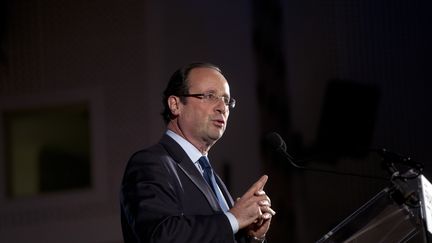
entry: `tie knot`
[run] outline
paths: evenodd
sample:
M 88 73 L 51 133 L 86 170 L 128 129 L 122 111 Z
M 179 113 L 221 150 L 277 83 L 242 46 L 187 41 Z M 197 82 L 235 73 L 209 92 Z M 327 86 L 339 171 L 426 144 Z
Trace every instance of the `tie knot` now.
M 206 156 L 202 156 L 198 161 L 201 166 L 203 169 L 207 169 L 211 168 L 211 167 L 208 160 Z

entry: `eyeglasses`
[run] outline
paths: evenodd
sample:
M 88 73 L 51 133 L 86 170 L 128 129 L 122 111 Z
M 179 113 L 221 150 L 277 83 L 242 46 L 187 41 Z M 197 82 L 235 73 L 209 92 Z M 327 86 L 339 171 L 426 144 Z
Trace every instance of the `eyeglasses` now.
M 209 92 L 205 93 L 199 94 L 186 94 L 180 95 L 178 96 L 187 97 L 192 97 L 204 100 L 205 101 L 211 103 L 215 103 L 222 99 L 225 105 L 232 109 L 234 108 L 236 104 L 236 100 L 234 98 L 230 98 L 225 96 L 218 96 L 213 93 Z

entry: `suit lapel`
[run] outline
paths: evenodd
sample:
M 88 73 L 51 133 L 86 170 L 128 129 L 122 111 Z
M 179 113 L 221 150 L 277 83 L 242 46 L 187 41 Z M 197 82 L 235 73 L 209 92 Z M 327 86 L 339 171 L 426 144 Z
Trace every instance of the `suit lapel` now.
M 224 196 L 229 208 L 233 207 L 234 203 L 232 198 L 226 186 L 217 174 L 215 174 L 215 177 L 216 181 Z
M 222 211 L 218 202 L 213 192 L 204 179 L 193 163 L 187 155 L 185 151 L 173 139 L 167 135 L 164 135 L 160 142 L 162 145 L 176 162 L 178 166 L 197 187 L 203 193 L 210 205 L 214 211 Z

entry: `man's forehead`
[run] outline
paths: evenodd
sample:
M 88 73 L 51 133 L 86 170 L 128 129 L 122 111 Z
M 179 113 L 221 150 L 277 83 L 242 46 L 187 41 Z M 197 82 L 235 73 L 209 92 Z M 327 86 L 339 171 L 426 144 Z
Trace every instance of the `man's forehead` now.
M 188 85 L 190 88 L 195 87 L 200 87 L 204 88 L 206 87 L 215 89 L 226 88 L 230 89 L 229 88 L 228 82 L 222 74 L 216 70 L 211 68 L 198 68 L 192 69 L 188 76 Z
M 193 78 L 197 76 L 198 77 L 213 76 L 223 76 L 218 70 L 210 67 L 196 67 L 189 71 L 188 77 L 189 79 Z

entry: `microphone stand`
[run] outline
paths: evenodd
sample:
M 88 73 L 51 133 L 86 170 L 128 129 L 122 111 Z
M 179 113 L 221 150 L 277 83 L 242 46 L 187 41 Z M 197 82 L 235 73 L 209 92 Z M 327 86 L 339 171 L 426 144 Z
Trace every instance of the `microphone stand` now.
M 322 169 L 320 168 L 308 167 L 297 164 L 299 163 L 294 158 L 285 151 L 281 149 L 277 149 L 278 152 L 295 168 L 306 171 L 316 172 L 330 174 L 336 175 L 349 176 L 363 178 L 375 179 L 384 180 L 388 180 L 389 178 L 371 175 L 361 174 L 350 172 L 344 172 L 333 170 Z
M 402 204 L 406 204 L 411 207 L 418 207 L 419 200 L 415 190 L 410 189 L 407 183 L 407 180 L 415 179 L 422 174 L 423 168 L 423 164 L 418 162 L 413 161 L 410 157 L 405 157 L 389 151 L 386 149 L 371 149 L 370 152 L 375 152 L 382 157 L 382 164 L 391 176 L 388 178 L 377 176 L 332 170 L 310 167 L 299 165 L 297 161 L 282 148 L 276 149 L 293 167 L 301 170 L 315 172 L 346 176 L 384 180 L 390 180 L 391 184 L 389 188 L 391 197 L 400 205 Z M 402 173 L 396 166 L 396 164 L 402 164 L 411 168 Z

